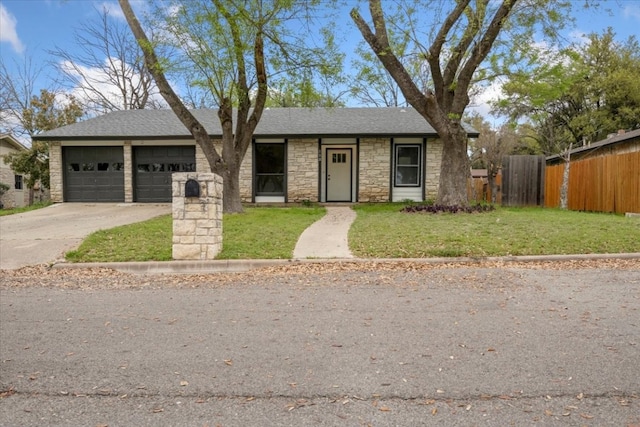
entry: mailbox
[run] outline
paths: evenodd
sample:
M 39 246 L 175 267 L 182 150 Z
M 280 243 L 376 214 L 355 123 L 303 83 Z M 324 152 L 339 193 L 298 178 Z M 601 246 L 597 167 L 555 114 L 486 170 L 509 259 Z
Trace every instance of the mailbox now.
M 199 198 L 200 196 L 200 187 L 199 182 L 193 179 L 188 179 L 185 184 L 185 197 L 189 198 L 190 197 Z

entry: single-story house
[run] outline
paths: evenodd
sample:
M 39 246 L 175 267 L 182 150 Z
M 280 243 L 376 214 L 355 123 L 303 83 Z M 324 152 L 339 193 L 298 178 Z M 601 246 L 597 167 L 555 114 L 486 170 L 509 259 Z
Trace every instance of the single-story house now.
M 240 174 L 242 201 L 252 203 L 311 202 L 373 202 L 410 200 L 421 201 L 437 194 L 442 146 L 437 134 L 424 118 L 411 108 L 345 108 L 323 109 L 297 108 L 276 108 L 265 110 L 254 134 L 253 142 L 242 163 Z M 171 110 L 129 110 L 115 112 L 40 134 L 37 139 L 50 143 L 51 198 L 55 202 L 166 202 L 171 200 L 171 176 L 173 172 L 196 171 L 211 172 L 201 149 Z M 192 111 L 214 139 L 219 142 L 221 131 L 216 109 L 199 109 Z M 477 133 L 469 128 L 469 137 L 476 137 Z
M 16 174 L 11 168 L 9 164 L 5 163 L 4 156 L 13 153 L 27 150 L 27 148 L 14 137 L 9 134 L 0 134 L 0 183 L 4 184 L 10 188 L 0 198 L 0 206 L 6 208 L 21 207 L 27 205 L 29 201 L 29 192 L 24 181 L 24 177 L 20 174 Z

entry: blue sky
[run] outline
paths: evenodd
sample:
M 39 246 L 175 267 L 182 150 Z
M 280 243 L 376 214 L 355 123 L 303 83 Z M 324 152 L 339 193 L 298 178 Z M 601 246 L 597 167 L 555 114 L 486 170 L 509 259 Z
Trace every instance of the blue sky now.
M 99 10 L 106 6 L 115 14 L 120 14 L 120 9 L 116 1 L 70 0 L 0 0 L 0 55 L 4 64 L 11 69 L 15 60 L 21 64 L 25 55 L 30 56 L 36 65 L 50 59 L 46 52 L 57 47 L 73 51 L 73 30 L 88 20 L 95 19 Z M 593 32 L 601 32 L 609 26 L 613 27 L 619 39 L 626 39 L 629 35 L 640 35 L 640 0 L 613 0 L 602 2 L 612 12 L 584 10 L 577 6 L 577 28 L 568 37 L 576 39 L 582 34 Z M 353 34 L 352 40 L 360 40 L 361 36 L 352 28 Z M 140 0 L 133 0 L 131 4 L 140 6 L 145 3 Z M 356 0 L 347 0 L 347 3 L 351 2 Z

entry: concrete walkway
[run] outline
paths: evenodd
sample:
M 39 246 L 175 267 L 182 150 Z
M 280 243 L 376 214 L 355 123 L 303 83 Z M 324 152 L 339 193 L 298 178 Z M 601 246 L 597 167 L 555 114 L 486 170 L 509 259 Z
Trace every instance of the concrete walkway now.
M 326 215 L 306 229 L 300 236 L 293 253 L 293 259 L 322 258 L 354 258 L 348 247 L 348 232 L 356 216 L 355 212 L 348 206 L 338 206 L 334 207 L 326 207 Z

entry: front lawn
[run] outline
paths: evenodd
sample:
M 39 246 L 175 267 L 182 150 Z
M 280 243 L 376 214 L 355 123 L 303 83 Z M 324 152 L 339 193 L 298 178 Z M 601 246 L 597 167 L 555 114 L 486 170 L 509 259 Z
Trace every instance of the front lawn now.
M 358 218 L 350 230 L 349 241 L 352 252 L 359 257 L 408 258 L 469 256 L 473 257 L 519 255 L 574 254 L 640 252 L 640 219 L 610 214 L 578 212 L 544 208 L 498 208 L 490 212 L 467 214 L 400 213 L 403 205 L 391 204 L 354 206 Z
M 538 208 L 498 208 L 490 212 L 468 214 L 464 213 L 454 214 L 408 213 L 400 212 L 403 204 L 367 204 L 353 206 L 358 216 L 349 233 L 349 245 L 355 256 L 366 258 L 408 258 L 468 256 L 473 257 L 519 255 L 576 254 L 640 252 L 640 218 L 631 218 L 610 214 L 588 213 Z M 290 259 L 297 240 L 303 230 L 324 215 L 324 207 L 290 207 L 284 208 L 250 207 L 242 214 L 224 215 L 223 248 L 217 259 Z M 67 260 L 74 262 L 94 262 L 171 260 L 171 216 L 163 216 L 148 221 L 94 233 L 83 242 L 79 249 L 67 254 Z
M 312 207 L 259 208 L 246 208 L 243 214 L 225 214 L 223 221 L 223 249 L 217 259 L 286 259 L 291 258 L 298 238 L 304 229 L 323 216 L 325 212 L 324 208 Z M 117 227 L 112 229 L 99 231 L 89 236 L 77 250 L 66 254 L 67 261 L 74 262 L 159 261 L 171 260 L 172 252 L 172 220 L 170 214 L 143 222 Z

